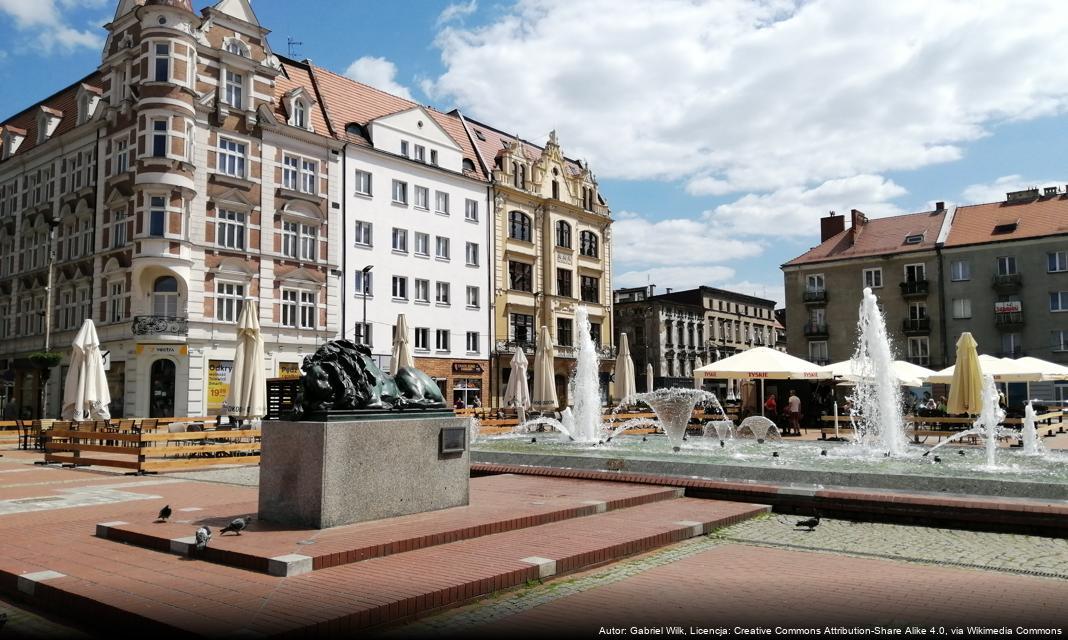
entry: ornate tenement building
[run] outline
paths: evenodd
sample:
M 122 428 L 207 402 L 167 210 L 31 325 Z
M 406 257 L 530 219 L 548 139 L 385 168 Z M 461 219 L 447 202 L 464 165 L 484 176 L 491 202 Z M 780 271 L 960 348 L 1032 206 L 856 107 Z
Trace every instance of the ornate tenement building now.
M 554 131 L 542 148 L 470 119 L 464 121 L 493 186 L 493 349 L 490 355 L 490 383 L 495 404 L 499 406 L 511 372 L 510 362 L 517 348 L 525 349 L 532 359 L 540 326 L 548 326 L 556 346 L 555 377 L 560 406 L 569 404 L 567 384 L 575 363 L 575 310 L 580 306 L 588 307 L 593 340 L 600 348 L 602 382 L 607 383 L 615 355 L 611 291 L 612 244 L 610 211 L 598 188 L 594 175 L 586 164 L 565 158 Z
M 268 375 L 294 375 L 303 354 L 337 332 L 336 304 L 340 223 L 340 147 L 316 98 L 311 70 L 303 64 L 281 60 L 270 51 L 264 30 L 246 0 L 223 0 L 197 14 L 188 0 L 122 0 L 110 24 L 101 64 L 93 74 L 3 122 L 0 184 L 0 372 L 21 412 L 36 414 L 41 377 L 26 356 L 45 347 L 46 332 L 53 347 L 64 354 L 83 318 L 93 318 L 109 361 L 113 416 L 211 415 L 221 410 L 236 340 L 236 320 L 246 299 L 257 303 L 266 346 Z M 46 415 L 58 414 L 64 365 L 48 379 Z

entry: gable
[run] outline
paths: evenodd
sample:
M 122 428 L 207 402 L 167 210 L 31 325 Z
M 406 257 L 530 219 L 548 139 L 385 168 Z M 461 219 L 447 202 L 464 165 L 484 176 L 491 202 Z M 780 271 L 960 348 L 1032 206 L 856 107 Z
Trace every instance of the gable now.
M 245 0 L 222 0 L 212 7 L 218 11 L 236 19 L 259 26 L 261 26 L 250 4 Z
M 388 127 L 416 139 L 420 139 L 426 142 L 461 152 L 461 148 L 457 143 L 422 106 L 405 110 L 377 118 L 368 123 L 371 129 L 372 142 L 375 136 L 374 129 L 380 126 Z

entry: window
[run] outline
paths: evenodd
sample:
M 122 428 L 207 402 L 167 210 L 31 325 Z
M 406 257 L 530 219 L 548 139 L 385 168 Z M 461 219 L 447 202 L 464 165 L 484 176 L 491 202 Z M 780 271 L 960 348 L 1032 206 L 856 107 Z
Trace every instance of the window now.
M 908 342 L 908 356 L 909 362 L 922 366 L 929 364 L 929 338 L 925 336 L 920 337 L 909 337 Z
M 301 175 L 300 190 L 304 193 L 318 195 L 317 174 L 317 170 L 318 162 L 307 159 L 301 159 Z
M 82 318 L 93 318 L 92 307 L 93 302 L 91 296 L 91 289 L 88 287 L 78 289 L 79 309 L 79 316 Z
M 152 123 L 153 132 L 152 137 L 152 157 L 166 157 L 167 153 L 168 129 L 168 120 L 153 120 Z M 77 182 L 80 183 L 80 171 L 75 174 Z M 81 186 L 77 183 L 76 188 Z
M 225 50 L 233 54 L 243 57 L 248 57 L 249 55 L 247 47 L 241 42 L 234 39 L 229 39 L 225 46 Z
M 560 198 L 559 183 L 557 180 L 553 180 L 551 184 L 551 197 L 558 200 Z
M 124 246 L 127 242 L 127 226 L 128 218 L 125 209 L 116 209 L 111 211 L 110 239 L 112 248 L 118 248 Z
M 372 194 L 372 174 L 366 171 L 356 170 L 354 179 L 355 189 L 357 194 L 371 196 Z
M 905 243 L 910 245 L 914 244 L 918 244 L 922 242 L 924 238 L 924 234 L 915 234 L 906 236 Z
M 242 178 L 246 177 L 245 168 L 246 145 L 237 141 L 220 137 L 218 145 L 218 150 L 217 171 L 222 174 Z
M 416 327 L 414 331 L 414 346 L 416 350 L 421 350 L 425 351 L 429 350 L 429 328 L 420 327 Z
M 429 210 L 429 191 L 427 187 L 419 186 L 418 185 L 414 187 L 414 206 L 419 209 Z
M 429 280 L 423 279 L 415 279 L 414 284 L 415 287 L 414 298 L 416 302 L 429 303 Z
M 556 337 L 557 345 L 567 347 L 573 346 L 573 320 L 566 318 L 557 318 Z
M 1003 357 L 1018 357 L 1022 355 L 1022 339 L 1020 333 L 1005 333 L 1001 335 L 1001 349 Z
M 373 245 L 373 224 L 368 222 L 356 221 L 355 226 L 355 244 L 369 247 Z
M 436 302 L 441 305 L 449 305 L 451 302 L 451 285 L 447 282 L 436 282 Z
M 479 266 L 479 246 L 477 243 L 467 242 L 465 254 L 466 256 L 466 264 L 470 266 Z
M 533 269 L 531 264 L 513 261 L 509 261 L 510 289 L 522 291 L 532 292 Z
M 1053 351 L 1068 351 L 1068 330 L 1056 330 L 1051 332 L 1051 345 Z
M 396 180 L 392 180 L 392 198 L 394 203 L 407 205 L 408 201 L 407 188 L 408 186 L 406 182 Z
M 958 319 L 972 318 L 971 300 L 967 298 L 952 299 L 952 308 L 953 318 Z
M 513 162 L 513 183 L 516 188 L 521 189 L 525 189 L 525 166 L 517 162 Z
M 476 332 L 466 332 L 466 351 L 469 353 L 475 353 L 479 352 L 479 334 Z
M 244 293 L 244 285 L 224 282 L 218 282 L 216 286 L 216 296 L 215 300 L 216 320 L 220 322 L 236 322 L 239 316 L 243 305 Z
M 592 257 L 598 257 L 598 238 L 593 232 L 587 231 L 583 231 L 580 235 L 580 251 L 581 255 Z
M 354 272 L 354 291 L 356 296 L 360 297 L 373 295 L 373 272 L 365 272 L 359 270 Z
M 243 108 L 244 82 L 244 76 L 229 69 L 224 70 L 224 102 L 229 105 L 239 109 Z
M 581 299 L 586 302 L 591 302 L 595 303 L 599 302 L 599 279 L 597 278 L 585 276 L 581 276 L 580 284 L 581 294 Z
M 421 162 L 425 162 L 425 147 L 420 145 L 414 145 L 414 160 Z
M 128 171 L 128 140 L 119 140 L 116 142 L 115 171 L 117 173 L 123 173 Z
M 296 191 L 297 189 L 299 174 L 299 159 L 293 156 L 285 155 L 283 159 L 283 187 L 289 190 Z
M 300 325 L 302 329 L 316 329 L 316 316 L 317 308 L 316 299 L 317 297 L 315 292 L 305 291 L 300 292 Z
M 435 196 L 435 212 L 440 214 L 449 215 L 449 194 L 441 191 L 436 191 Z
M 123 318 L 125 309 L 124 298 L 124 284 L 121 282 L 114 282 L 109 284 L 108 313 L 108 318 L 110 322 L 121 322 Z
M 909 319 L 915 321 L 923 320 L 927 319 L 927 304 L 924 302 L 911 302 L 909 305 Z
M 392 231 L 392 248 L 394 252 L 407 253 L 408 250 L 407 245 L 408 231 L 403 229 L 393 228 Z
M 1047 254 L 1048 260 L 1048 272 L 1061 272 L 1068 271 L 1068 251 L 1061 251 L 1057 252 L 1051 252 Z
M 905 266 L 905 282 L 921 282 L 926 280 L 925 264 L 911 264 Z
M 307 109 L 304 103 L 298 100 L 294 105 L 294 126 L 306 129 L 307 127 Z
M 465 220 L 477 222 L 478 220 L 478 201 L 469 199 L 465 199 Z
M 601 338 L 601 323 L 590 322 L 590 335 L 591 339 L 596 346 L 600 347 L 602 343 Z
M 971 279 L 970 262 L 966 260 L 951 261 L 951 281 L 967 281 Z
M 594 202 L 594 189 L 587 187 L 583 187 L 583 208 L 588 211 L 592 211 Z
M 415 242 L 414 253 L 419 256 L 429 256 L 429 234 L 419 232 L 415 232 Z
M 400 154 L 405 157 L 409 157 L 409 145 L 408 141 L 402 140 L 400 144 Z
M 1017 269 L 1015 256 L 1004 256 L 996 258 L 997 270 L 997 275 L 1014 275 L 1018 273 Z
M 316 260 L 317 228 L 311 225 L 300 224 L 300 242 L 301 252 L 300 256 L 302 260 L 312 261 Z
M 511 211 L 510 217 L 509 237 L 515 239 L 527 242 L 532 242 L 532 227 L 530 217 L 519 211 Z
M 468 308 L 477 308 L 480 306 L 479 293 L 479 287 L 475 286 L 467 286 L 466 291 L 466 304 Z
M 163 43 L 158 43 L 154 45 L 154 73 L 153 80 L 159 82 L 168 82 L 170 78 L 170 51 L 169 44 Z
M 444 260 L 450 260 L 450 241 L 448 237 L 436 236 L 436 258 Z
M 404 300 L 408 300 L 407 287 L 407 277 L 401 276 L 393 276 L 392 281 L 392 297 L 395 299 Z
M 828 343 L 825 341 L 814 341 L 808 343 L 809 360 L 818 364 L 824 364 L 829 362 L 829 358 Z
M 882 288 L 882 268 L 870 268 L 863 270 L 863 279 L 864 287 L 873 288 Z
M 160 237 L 164 236 L 165 230 L 166 206 L 166 198 L 161 196 L 152 196 L 150 199 L 149 224 L 149 235 L 156 237 Z
M 288 221 L 283 221 L 282 227 L 282 239 L 283 241 L 282 252 L 285 257 L 296 258 L 298 254 L 299 223 Z
M 573 295 L 572 290 L 572 273 L 569 269 L 557 268 L 557 295 L 565 297 L 570 297 Z
M 532 315 L 522 314 L 513 314 L 511 316 L 511 336 L 513 341 L 521 343 L 532 343 L 535 337 L 534 330 L 534 319 Z
M 354 341 L 358 344 L 362 344 L 370 347 L 372 344 L 372 327 L 371 323 L 356 322 L 354 329 Z
M 565 221 L 557 221 L 555 226 L 556 246 L 567 248 L 571 248 L 571 226 Z
M 1068 291 L 1050 292 L 1050 312 L 1061 312 L 1068 311 Z
M 157 316 L 172 317 L 177 317 L 179 313 L 179 299 L 178 282 L 176 278 L 172 276 L 163 276 L 156 279 L 153 285 L 152 301 L 153 305 L 153 315 Z
M 245 214 L 233 211 L 219 210 L 217 214 L 216 227 L 216 241 L 219 246 L 235 249 L 244 250 L 245 246 Z
M 297 291 L 284 289 L 282 292 L 282 303 L 281 305 L 282 325 L 295 328 L 297 326 L 298 310 L 298 301 L 299 295 Z

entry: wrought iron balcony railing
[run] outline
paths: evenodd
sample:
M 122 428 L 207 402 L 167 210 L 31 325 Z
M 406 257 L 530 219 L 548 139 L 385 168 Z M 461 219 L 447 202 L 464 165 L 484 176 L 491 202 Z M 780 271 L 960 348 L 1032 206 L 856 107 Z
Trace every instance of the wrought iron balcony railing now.
M 821 304 L 827 302 L 827 291 L 823 288 L 818 290 L 806 290 L 803 295 L 803 299 L 806 304 Z
M 903 330 L 906 334 L 917 333 L 930 333 L 930 317 L 925 317 L 923 318 L 908 318 L 903 321 Z
M 818 323 L 810 322 L 805 324 L 803 330 L 805 336 L 824 336 L 828 335 L 828 327 L 826 323 Z
M 135 316 L 132 325 L 132 331 L 134 335 L 142 336 L 151 335 L 165 335 L 184 336 L 188 335 L 188 319 L 184 317 L 154 316 Z
M 1019 312 L 995 313 L 995 325 L 998 327 L 1009 327 L 1024 325 L 1024 315 L 1022 311 Z
M 918 297 L 927 296 L 929 293 L 929 280 L 914 280 L 900 283 L 901 294 L 905 297 Z

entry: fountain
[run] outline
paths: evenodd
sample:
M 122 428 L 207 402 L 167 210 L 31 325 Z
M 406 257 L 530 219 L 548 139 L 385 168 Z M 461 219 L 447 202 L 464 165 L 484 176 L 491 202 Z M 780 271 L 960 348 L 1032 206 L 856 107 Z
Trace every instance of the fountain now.
M 776 439 L 781 440 L 781 436 L 775 423 L 769 419 L 763 416 L 751 416 L 743 419 L 736 432 L 740 434 L 747 431 L 756 439 L 758 443 L 762 443 L 768 438 L 769 434 L 774 435 Z
M 1036 426 L 1036 414 L 1033 407 L 1033 400 L 1028 400 L 1025 409 L 1025 416 L 1022 431 L 1023 453 L 1026 455 L 1041 455 L 1045 453 L 1045 447 L 1039 439 Z
M 950 443 L 971 436 L 978 436 L 984 438 L 986 457 L 986 468 L 993 471 L 996 467 L 997 438 L 1006 432 L 999 424 L 1005 419 L 1005 413 L 999 404 L 999 394 L 992 376 L 983 375 L 983 384 L 982 409 L 972 428 L 953 435 L 933 447 L 923 454 L 924 458 Z
M 636 400 L 646 403 L 656 414 L 675 452 L 679 451 L 686 433 L 687 426 L 692 416 L 694 408 L 698 402 L 713 402 L 722 414 L 722 409 L 715 394 L 704 390 L 683 388 L 666 388 L 638 394 Z
M 885 324 L 885 319 L 870 288 L 864 288 L 858 323 L 858 344 L 852 359 L 852 368 L 858 378 L 850 399 L 855 412 L 851 417 L 854 428 L 854 442 L 863 446 L 896 455 L 903 455 L 907 448 L 907 439 L 903 420 L 900 388 L 892 368 L 893 358 Z

